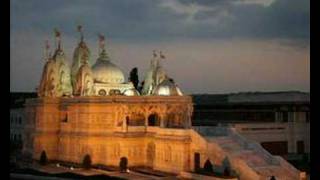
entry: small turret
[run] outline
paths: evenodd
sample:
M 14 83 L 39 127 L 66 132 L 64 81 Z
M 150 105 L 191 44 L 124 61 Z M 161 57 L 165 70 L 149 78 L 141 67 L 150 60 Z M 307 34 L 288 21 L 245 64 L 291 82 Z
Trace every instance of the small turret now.
M 73 88 L 76 88 L 77 75 L 80 67 L 85 64 L 89 64 L 90 66 L 90 51 L 86 44 L 84 40 L 84 37 L 81 24 L 77 26 L 77 31 L 79 32 L 80 36 L 80 40 L 77 47 L 76 47 L 74 51 L 72 64 L 71 71 L 71 79 Z

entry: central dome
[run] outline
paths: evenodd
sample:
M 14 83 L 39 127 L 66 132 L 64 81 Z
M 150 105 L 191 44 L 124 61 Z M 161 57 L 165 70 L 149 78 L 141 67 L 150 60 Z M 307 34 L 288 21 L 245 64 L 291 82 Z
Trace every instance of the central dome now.
M 100 83 L 124 83 L 124 75 L 122 71 L 114 64 L 110 62 L 109 58 L 106 53 L 104 49 L 97 61 L 92 67 L 93 77 L 95 82 Z

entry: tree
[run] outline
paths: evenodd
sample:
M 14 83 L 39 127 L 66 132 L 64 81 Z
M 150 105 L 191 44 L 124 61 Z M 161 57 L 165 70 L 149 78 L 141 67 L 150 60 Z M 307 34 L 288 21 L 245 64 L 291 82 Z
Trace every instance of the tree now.
M 139 93 L 142 94 L 143 87 L 144 85 L 144 81 L 142 81 L 140 85 L 137 90 L 138 90 Z
M 213 166 L 209 159 L 207 159 L 204 165 L 204 168 L 205 172 L 212 173 L 213 173 Z
M 92 168 L 91 167 L 91 163 L 92 163 L 90 155 L 86 154 L 84 157 L 83 162 L 83 168 L 88 169 Z
M 42 165 L 46 165 L 48 161 L 47 156 L 45 151 L 42 151 L 40 158 L 40 164 Z
M 227 165 L 224 169 L 224 176 L 230 176 L 230 169 Z
M 130 74 L 129 81 L 132 82 L 135 88 L 136 89 L 138 90 L 139 79 L 138 74 L 138 68 L 136 67 L 134 68 L 130 71 Z

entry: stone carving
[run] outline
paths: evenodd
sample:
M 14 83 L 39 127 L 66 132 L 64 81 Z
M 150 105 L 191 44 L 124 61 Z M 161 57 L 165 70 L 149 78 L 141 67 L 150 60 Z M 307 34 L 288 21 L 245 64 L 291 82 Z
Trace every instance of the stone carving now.
M 75 89 L 74 93 L 75 95 L 84 96 L 90 96 L 94 95 L 95 91 L 94 90 L 93 83 L 93 79 L 91 69 L 87 63 L 85 63 L 85 64 L 81 66 L 79 70 L 77 75 Z
M 39 97 L 43 97 L 47 96 L 50 97 L 54 97 L 56 96 L 56 92 L 55 94 L 57 84 L 58 84 L 55 78 L 57 73 L 57 70 L 56 65 L 53 59 L 51 58 L 49 58 L 44 67 L 43 73 L 42 76 L 38 90 L 38 95 Z
M 150 67 L 146 74 L 142 91 L 143 96 L 144 95 L 151 95 L 156 86 L 162 82 L 166 77 L 166 74 L 162 67 L 161 68 L 159 60 L 164 58 L 162 54 L 160 54 L 159 58 L 155 51 L 153 53 L 153 58 L 151 61 Z

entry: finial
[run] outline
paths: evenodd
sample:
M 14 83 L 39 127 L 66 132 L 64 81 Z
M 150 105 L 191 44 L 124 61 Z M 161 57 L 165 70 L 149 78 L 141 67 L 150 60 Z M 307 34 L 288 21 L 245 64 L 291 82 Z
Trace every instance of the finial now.
M 49 53 L 50 45 L 48 40 L 46 38 L 45 43 L 45 58 L 48 59 L 50 58 Z
M 162 51 L 160 51 L 160 57 L 161 59 L 165 59 L 166 58 L 162 53 Z
M 80 34 L 80 42 L 83 42 L 84 36 L 83 37 L 82 27 L 83 26 L 79 25 L 78 24 L 77 29 Z
M 153 57 L 156 58 L 157 57 L 156 50 L 153 50 Z
M 99 49 L 101 53 L 105 48 L 105 36 L 99 33 L 98 35 L 99 39 Z
M 54 29 L 56 40 L 57 45 L 58 43 L 58 50 L 62 49 L 61 48 L 61 32 L 56 28 Z

